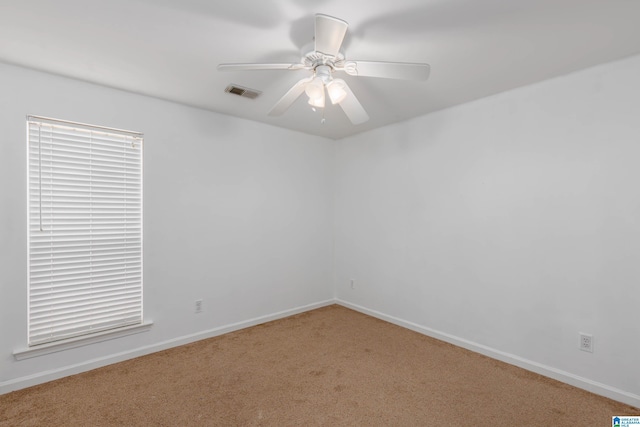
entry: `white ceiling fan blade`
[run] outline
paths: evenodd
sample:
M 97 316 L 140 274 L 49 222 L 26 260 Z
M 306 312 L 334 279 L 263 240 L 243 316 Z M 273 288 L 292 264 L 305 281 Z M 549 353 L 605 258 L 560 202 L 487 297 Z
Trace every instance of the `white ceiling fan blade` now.
M 369 120 L 369 116 L 351 90 L 345 82 L 343 89 L 347 92 L 346 96 L 339 104 L 351 122 L 355 125 L 363 123 Z
M 361 76 L 385 78 L 409 80 L 425 80 L 429 77 L 430 71 L 430 67 L 428 64 L 420 63 L 383 62 L 370 61 L 346 61 L 342 69 L 348 74 L 354 76 Z
M 313 79 L 311 78 L 304 78 L 296 83 L 274 106 L 267 115 L 274 116 L 279 116 L 283 114 L 294 102 L 304 91 L 306 84 Z
M 316 14 L 315 19 L 315 51 L 319 52 L 328 56 L 336 57 L 338 54 L 346 33 L 348 26 L 347 22 L 334 17 L 322 14 Z
M 240 71 L 263 70 L 295 70 L 305 68 L 304 64 L 298 63 L 290 64 L 292 63 L 267 63 L 263 64 L 257 63 L 227 63 L 225 64 L 220 64 L 216 67 L 220 71 Z

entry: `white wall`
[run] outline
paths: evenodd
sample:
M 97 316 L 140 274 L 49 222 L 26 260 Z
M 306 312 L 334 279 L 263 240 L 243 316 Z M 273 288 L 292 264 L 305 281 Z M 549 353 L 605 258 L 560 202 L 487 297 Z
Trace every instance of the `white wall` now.
M 640 406 L 640 165 L 640 57 L 636 56 L 484 99 L 340 141 L 336 146 L 335 229 L 335 284 L 337 298 L 355 308 L 609 396 Z M 578 350 L 579 331 L 593 334 L 595 351 L 588 353 Z M 355 279 L 355 290 L 350 287 L 350 279 Z
M 332 181 L 333 141 L 311 136 L 29 70 L 0 63 L 0 393 L 198 338 L 232 328 L 314 307 L 332 299 Z M 145 133 L 144 169 L 144 316 L 155 323 L 149 332 L 20 361 L 14 359 L 12 352 L 26 347 L 26 147 L 25 124 L 27 113 L 138 131 Z M 203 299 L 203 314 L 194 314 L 195 299 Z

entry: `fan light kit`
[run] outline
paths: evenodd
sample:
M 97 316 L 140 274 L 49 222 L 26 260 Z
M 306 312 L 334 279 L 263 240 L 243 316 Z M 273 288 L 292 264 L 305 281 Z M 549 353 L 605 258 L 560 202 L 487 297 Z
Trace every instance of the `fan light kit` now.
M 318 65 L 315 70 L 315 77 L 306 83 L 304 90 L 309 98 L 308 103 L 313 107 L 320 108 L 324 108 L 325 104 L 325 87 L 332 104 L 338 104 L 342 102 L 347 95 L 345 88 L 347 83 L 341 79 L 333 79 L 331 75 L 332 69 L 327 65 Z
M 300 63 L 279 63 L 261 64 L 257 63 L 237 64 L 219 64 L 218 71 L 284 70 L 297 70 L 304 69 L 312 71 L 313 75 L 297 82 L 276 104 L 268 114 L 272 116 L 280 116 L 292 105 L 303 92 L 308 96 L 308 103 L 314 109 L 325 109 L 326 93 L 331 103 L 339 105 L 353 124 L 357 125 L 366 122 L 369 118 L 367 113 L 344 80 L 332 77 L 335 72 L 343 72 L 350 76 L 359 76 L 411 80 L 426 80 L 430 72 L 430 65 L 422 63 L 380 62 L 372 61 L 347 61 L 340 50 L 348 28 L 348 22 L 323 14 L 315 14 L 315 36 L 311 51 L 306 50 Z

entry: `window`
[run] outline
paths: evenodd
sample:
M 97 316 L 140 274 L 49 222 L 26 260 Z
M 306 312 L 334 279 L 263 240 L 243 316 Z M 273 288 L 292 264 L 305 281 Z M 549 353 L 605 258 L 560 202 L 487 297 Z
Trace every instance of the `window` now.
M 33 346 L 142 323 L 142 134 L 32 116 L 27 117 L 28 146 L 28 344 Z

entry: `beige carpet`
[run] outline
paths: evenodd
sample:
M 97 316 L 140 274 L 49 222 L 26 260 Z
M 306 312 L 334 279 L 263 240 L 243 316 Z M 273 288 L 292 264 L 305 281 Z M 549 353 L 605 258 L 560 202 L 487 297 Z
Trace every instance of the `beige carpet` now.
M 638 415 L 640 410 L 488 358 L 339 306 L 331 306 L 262 325 L 98 369 L 78 375 L 0 396 L 0 426 L 380 426 L 611 426 L 612 415 Z

